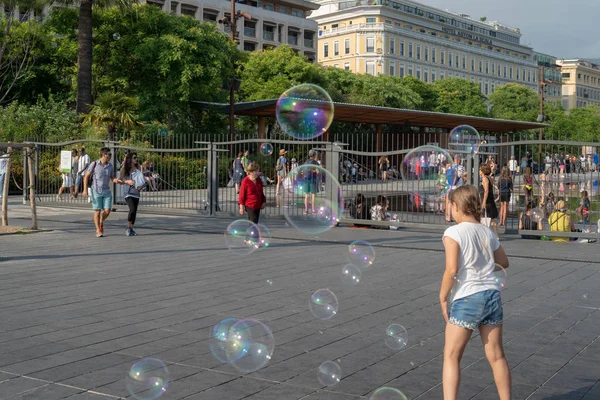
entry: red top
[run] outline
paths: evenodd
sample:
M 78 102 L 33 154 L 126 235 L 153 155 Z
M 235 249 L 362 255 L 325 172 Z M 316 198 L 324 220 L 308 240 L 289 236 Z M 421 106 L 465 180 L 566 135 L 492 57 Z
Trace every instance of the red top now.
M 242 180 L 239 195 L 238 205 L 243 205 L 255 210 L 260 209 L 265 202 L 266 204 L 266 198 L 263 191 L 263 184 L 259 176 L 254 182 L 247 176 Z

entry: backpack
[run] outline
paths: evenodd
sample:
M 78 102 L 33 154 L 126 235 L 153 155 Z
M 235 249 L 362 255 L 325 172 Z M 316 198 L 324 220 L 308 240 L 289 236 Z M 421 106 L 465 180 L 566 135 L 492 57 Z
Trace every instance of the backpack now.
M 94 174 L 97 163 L 97 161 L 92 162 L 88 168 L 89 171 L 91 171 L 88 182 L 88 188 L 90 188 L 92 187 L 93 179 Z

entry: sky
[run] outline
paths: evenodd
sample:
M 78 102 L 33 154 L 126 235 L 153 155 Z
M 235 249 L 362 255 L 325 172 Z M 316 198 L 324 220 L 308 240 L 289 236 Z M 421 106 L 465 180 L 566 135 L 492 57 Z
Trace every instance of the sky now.
M 600 0 L 465 0 L 415 0 L 420 3 L 456 13 L 467 14 L 476 19 L 485 16 L 488 21 L 496 21 L 502 24 L 521 29 L 521 44 L 532 47 L 537 51 L 555 56 L 559 58 L 577 58 L 600 59 Z

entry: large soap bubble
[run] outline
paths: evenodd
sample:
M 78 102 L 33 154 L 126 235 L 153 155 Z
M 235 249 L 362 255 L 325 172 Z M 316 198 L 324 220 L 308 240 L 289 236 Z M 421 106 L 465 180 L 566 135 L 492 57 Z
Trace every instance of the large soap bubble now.
M 293 87 L 284 92 L 279 99 L 276 108 L 276 117 L 283 131 L 294 138 L 303 140 L 312 139 L 321 135 L 326 132 L 333 120 L 334 106 L 331 98 L 325 90 L 318 86 L 311 84 L 302 84 Z
M 449 146 L 450 150 L 457 151 L 463 154 L 474 154 L 478 153 L 481 142 L 480 134 L 476 129 L 468 125 L 459 125 L 450 132 L 449 139 Z
M 151 358 L 145 358 L 133 364 L 126 377 L 126 386 L 128 391 L 132 397 L 138 400 L 154 400 L 163 395 L 167 390 L 169 378 L 169 371 L 163 362 L 157 359 Z
M 303 164 L 292 170 L 285 179 L 284 186 L 288 195 L 288 202 L 283 210 L 284 216 L 291 225 L 300 231 L 309 235 L 317 235 L 330 229 L 338 223 L 343 211 L 343 202 L 342 189 L 337 179 L 327 170 L 316 164 Z
M 267 365 L 271 359 L 274 350 L 275 344 L 273 335 L 269 327 L 257 320 L 253 319 L 242 319 L 231 325 L 228 334 L 226 350 L 226 355 L 230 364 L 238 370 L 244 373 L 251 373 Z

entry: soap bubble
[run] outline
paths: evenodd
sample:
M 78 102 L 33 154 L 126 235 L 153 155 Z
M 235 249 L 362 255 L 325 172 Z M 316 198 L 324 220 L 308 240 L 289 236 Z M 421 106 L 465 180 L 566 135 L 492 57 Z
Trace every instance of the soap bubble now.
M 341 377 L 341 369 L 339 365 L 335 362 L 331 361 L 327 361 L 322 363 L 318 369 L 317 376 L 320 383 L 325 386 L 332 386 L 336 384 L 340 381 Z
M 342 272 L 342 283 L 353 286 L 358 284 L 361 281 L 362 273 L 360 269 L 354 265 L 348 264 L 343 267 Z
M 126 387 L 128 391 L 135 399 L 142 400 L 152 400 L 156 399 L 165 393 L 168 387 L 169 371 L 163 362 L 157 359 L 151 358 L 145 358 L 135 363 L 130 369 L 126 377 Z
M 269 247 L 271 242 L 272 237 L 270 229 L 265 225 L 260 223 L 257 225 L 259 229 L 259 246 L 263 248 Z
M 493 282 L 497 287 L 498 289 L 499 290 L 505 287 L 507 278 L 507 273 L 505 268 L 498 264 L 494 264 L 494 269 L 490 276 Z
M 250 373 L 259 370 L 268 364 L 274 351 L 274 338 L 272 332 L 266 325 L 259 321 L 254 319 L 242 319 L 233 324 L 229 329 L 226 350 L 226 355 L 230 364 L 238 370 L 244 373 Z
M 406 347 L 408 343 L 407 340 L 407 332 L 405 328 L 401 325 L 397 324 L 390 324 L 386 330 L 386 335 L 385 342 L 386 346 L 393 350 L 397 351 L 402 349 Z
M 331 318 L 337 314 L 338 308 L 338 302 L 337 298 L 333 292 L 328 289 L 319 289 L 312 294 L 311 299 L 309 303 L 309 308 L 311 313 L 316 317 L 323 320 L 327 320 Z
M 534 208 L 531 212 L 531 220 L 536 223 L 537 223 L 543 219 L 544 217 L 543 212 L 542 210 L 538 208 Z
M 273 154 L 273 146 L 269 143 L 263 143 L 260 147 L 260 153 L 265 156 L 269 156 Z
M 258 249 L 260 241 L 260 231 L 257 225 L 248 220 L 236 220 L 229 225 L 225 233 L 226 245 L 233 254 L 243 256 L 248 255 Z
M 397 389 L 389 387 L 383 387 L 376 390 L 369 398 L 369 400 L 409 400 L 402 392 Z
M 416 148 L 407 153 L 402 162 L 400 169 L 404 187 L 407 192 L 411 193 L 411 198 L 413 205 L 417 210 L 431 211 L 438 211 L 437 203 L 440 197 L 445 195 L 447 190 L 458 184 L 458 180 L 464 172 L 464 168 L 460 165 L 454 165 L 452 156 L 446 151 L 436 146 L 428 145 L 424 145 Z
M 343 200 L 342 189 L 337 179 L 321 166 L 313 164 L 303 164 L 289 172 L 284 182 L 284 188 L 290 195 L 288 199 L 289 203 L 284 207 L 283 212 L 286 219 L 294 228 L 308 235 L 318 235 L 337 225 L 343 212 Z
M 457 151 L 465 155 L 478 153 L 481 142 L 480 134 L 476 129 L 468 125 L 459 125 L 450 132 L 449 139 L 449 150 Z
M 113 36 L 113 40 L 117 41 L 120 40 L 121 37 L 119 33 L 118 32 L 114 32 L 112 38 Z
M 214 357 L 221 362 L 228 363 L 229 361 L 226 355 L 229 330 L 238 320 L 234 318 L 226 318 L 221 321 L 215 325 L 211 331 L 211 335 L 209 341 L 209 348 Z
M 373 264 L 375 257 L 375 249 L 367 242 L 362 240 L 358 240 L 353 242 L 349 245 L 348 252 L 348 261 L 352 264 L 362 269 L 365 269 L 369 267 Z
M 329 128 L 333 120 L 334 110 L 334 106 L 331 98 L 327 92 L 318 86 L 311 84 L 302 84 L 293 87 L 285 91 L 280 97 L 276 106 L 276 117 L 283 131 L 294 138 L 303 140 L 312 139 L 321 135 Z

